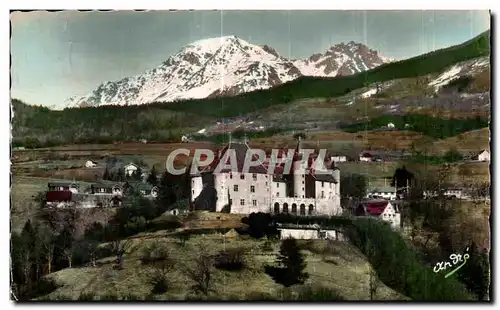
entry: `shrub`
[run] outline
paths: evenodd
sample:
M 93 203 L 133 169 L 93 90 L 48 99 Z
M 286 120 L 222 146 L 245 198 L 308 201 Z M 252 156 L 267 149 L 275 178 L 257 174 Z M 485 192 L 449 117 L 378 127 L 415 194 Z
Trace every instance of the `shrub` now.
M 244 268 L 244 250 L 240 248 L 235 249 L 231 249 L 226 251 L 221 252 L 215 257 L 215 261 L 214 266 L 219 269 L 230 271 L 235 271 L 240 270 Z
M 296 300 L 303 301 L 336 301 L 345 300 L 335 289 L 318 286 L 313 286 L 307 285 L 300 289 L 296 298 Z

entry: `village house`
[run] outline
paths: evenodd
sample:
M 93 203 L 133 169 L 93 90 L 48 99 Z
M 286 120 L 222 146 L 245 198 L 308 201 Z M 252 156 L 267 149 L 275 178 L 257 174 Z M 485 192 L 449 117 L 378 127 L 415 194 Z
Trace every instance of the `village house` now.
M 181 138 L 181 142 L 184 142 L 185 143 L 189 142 L 189 137 L 186 135 L 182 135 Z
M 377 199 L 381 199 L 379 198 L 390 200 L 396 200 L 397 196 L 396 189 L 391 187 L 392 188 L 369 189 L 367 192 L 366 198 Z
M 490 152 L 487 150 L 481 150 L 481 151 L 474 154 L 473 155 L 471 158 L 472 160 L 484 162 L 486 161 L 490 161 Z
M 450 199 L 469 199 L 470 197 L 466 192 L 464 189 L 458 188 L 450 188 L 446 189 L 441 191 L 441 192 L 444 197 Z M 434 198 L 439 196 L 439 195 L 438 191 L 432 191 L 428 190 L 423 192 L 423 195 L 425 199 Z
M 362 201 L 358 206 L 355 211 L 355 216 L 364 216 L 376 218 L 384 221 L 388 222 L 393 229 L 400 229 L 401 225 L 401 215 L 397 207 L 392 205 L 388 200 L 381 199 L 372 200 Z
M 73 182 L 52 182 L 48 183 L 48 190 L 51 191 L 69 191 L 74 193 L 78 193 L 80 188 L 80 184 Z
M 139 166 L 133 163 L 130 163 L 124 166 L 124 170 L 126 175 L 131 176 L 140 168 Z
M 95 184 L 91 184 L 90 189 L 90 194 L 103 195 L 110 195 L 123 196 L 124 184 L 120 183 L 97 183 Z
M 85 167 L 88 168 L 92 168 L 97 166 L 98 164 L 98 163 L 92 160 L 87 160 L 85 163 Z
M 345 237 L 339 231 L 332 229 L 324 229 L 317 225 L 299 225 L 279 224 L 277 229 L 279 237 L 281 240 L 289 238 L 308 240 L 322 239 L 325 240 L 338 240 L 345 241 Z
M 396 128 L 395 127 L 395 125 L 391 122 L 390 121 L 387 125 L 387 128 L 392 129 Z
M 69 191 L 48 191 L 46 197 L 46 206 L 50 208 L 88 208 L 111 207 L 120 207 L 122 203 L 120 198 L 117 196 L 110 196 L 96 195 L 80 193 L 73 193 Z
M 332 156 L 331 157 L 331 161 L 334 162 L 347 162 L 347 157 L 342 155 L 334 155 Z
M 362 162 L 372 162 L 373 160 L 373 156 L 372 154 L 367 152 L 362 152 L 364 153 L 360 154 L 359 159 Z
M 247 143 L 230 141 L 228 145 L 219 151 L 213 164 L 204 168 L 199 174 L 191 177 L 191 202 L 197 205 L 196 199 L 203 191 L 211 188 L 215 189 L 216 201 L 214 211 L 218 212 L 229 209 L 230 213 L 247 214 L 254 212 L 275 213 L 288 213 L 300 215 L 339 215 L 342 211 L 340 204 L 340 170 L 328 161 L 325 166 L 332 166 L 331 172 L 317 173 L 311 168 L 313 161 L 317 158 L 317 154 L 313 154 L 306 160 L 302 161 L 301 146 L 300 140 L 293 154 L 292 172 L 283 174 L 284 164 L 276 166 L 273 174 L 268 174 L 268 168 L 271 158 L 267 158 L 259 165 L 250 167 L 248 172 L 242 172 L 246 153 L 250 148 Z M 218 174 L 213 171 L 228 150 L 234 150 L 236 155 L 237 171 L 231 171 L 231 169 L 222 169 Z M 301 168 L 305 173 L 294 173 Z
M 145 197 L 150 198 L 155 198 L 158 196 L 159 192 L 159 188 L 148 183 L 136 182 L 132 183 L 130 183 L 130 187 L 131 186 L 138 191 L 139 191 L 139 193 Z

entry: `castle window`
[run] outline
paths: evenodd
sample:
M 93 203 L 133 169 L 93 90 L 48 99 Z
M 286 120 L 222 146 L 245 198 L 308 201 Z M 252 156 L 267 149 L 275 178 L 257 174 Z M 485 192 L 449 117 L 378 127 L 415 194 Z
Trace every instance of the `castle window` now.
M 283 206 L 283 213 L 286 213 L 284 214 L 288 213 L 288 204 L 285 203 Z
M 240 199 L 240 205 L 242 205 L 242 207 L 245 203 L 244 199 Z
M 314 206 L 311 204 L 310 206 L 309 204 L 308 211 L 308 215 L 312 215 L 313 213 Z
M 257 174 L 253 173 L 255 174 L 252 174 L 253 180 L 257 180 Z
M 325 198 L 324 195 L 324 191 L 322 191 L 321 194 L 321 198 Z
M 302 180 L 302 184 L 305 184 L 305 182 L 306 181 Z
M 252 200 L 252 205 L 255 206 L 257 205 L 257 200 Z
M 230 179 L 232 179 L 233 175 L 232 177 L 232 173 L 229 174 Z
M 279 184 L 281 183 L 277 182 L 276 185 L 277 188 L 279 188 Z
M 274 205 L 274 213 L 277 214 L 279 213 L 279 203 L 276 202 Z
M 255 186 L 250 186 L 250 190 L 253 194 L 255 191 Z
M 245 177 L 244 173 L 241 173 L 240 175 L 240 179 L 244 180 L 245 178 Z
M 322 181 L 321 186 L 324 187 L 324 182 L 323 183 Z
M 305 216 L 306 214 L 306 209 L 304 204 L 301 204 L 300 207 L 300 215 Z
M 276 197 L 279 197 L 279 192 L 276 192 Z
M 234 185 L 233 188 L 234 192 L 238 192 L 238 185 Z
M 295 203 L 293 204 L 292 205 L 291 213 L 293 214 L 297 214 L 297 206 Z

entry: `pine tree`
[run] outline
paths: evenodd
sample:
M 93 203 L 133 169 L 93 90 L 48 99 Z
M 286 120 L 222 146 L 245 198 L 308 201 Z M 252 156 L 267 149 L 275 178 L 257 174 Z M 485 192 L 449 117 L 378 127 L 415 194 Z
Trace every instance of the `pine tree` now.
M 170 174 L 166 170 L 162 176 L 162 177 L 158 186 L 158 192 L 157 202 L 161 208 L 166 210 L 166 208 L 176 202 L 176 185 Z
M 147 182 L 152 185 L 154 186 L 157 185 L 158 182 L 157 177 L 157 172 L 155 166 L 153 166 L 147 179 Z
M 138 169 L 134 172 L 133 177 L 133 179 L 138 180 L 142 180 L 142 170 L 139 166 Z
M 471 244 L 469 254 L 470 257 L 462 268 L 457 272 L 459 280 L 465 284 L 469 291 L 476 295 L 479 300 L 486 300 L 490 284 L 490 276 L 489 257 L 486 250 L 481 251 L 474 242 Z
M 280 249 L 280 253 L 277 259 L 278 264 L 281 266 L 280 276 L 276 277 L 275 281 L 287 287 L 296 284 L 303 284 L 309 275 L 303 271 L 306 267 L 306 264 L 302 254 L 294 238 L 289 238 L 284 240 L 283 239 Z
M 102 179 L 105 180 L 111 180 L 108 168 L 106 167 L 104 172 L 103 175 Z

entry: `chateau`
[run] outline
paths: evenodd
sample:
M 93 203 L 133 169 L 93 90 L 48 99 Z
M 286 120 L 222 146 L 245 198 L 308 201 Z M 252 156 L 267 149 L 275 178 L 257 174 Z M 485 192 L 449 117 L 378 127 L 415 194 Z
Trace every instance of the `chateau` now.
M 199 173 L 192 176 L 191 181 L 191 201 L 194 203 L 203 191 L 214 191 L 216 196 L 215 209 L 211 206 L 211 211 L 247 214 L 254 212 L 277 213 L 288 213 L 305 216 L 310 215 L 339 215 L 343 212 L 340 203 L 340 172 L 333 162 L 325 159 L 330 157 L 324 156 L 323 167 L 330 167 L 330 170 L 314 170 L 313 164 L 318 157 L 317 151 L 305 158 L 301 151 L 300 139 L 298 144 L 292 155 L 285 156 L 291 161 L 291 173 L 285 172 L 286 162 L 277 163 L 273 172 L 268 170 L 269 166 L 274 164 L 270 156 L 266 154 L 266 158 L 255 166 L 250 166 L 246 172 L 243 169 L 245 158 L 251 149 L 246 142 L 231 142 L 226 146 L 218 151 L 212 164 L 199 169 Z M 227 164 L 227 158 L 236 159 L 237 169 L 214 169 L 222 160 L 223 164 Z M 278 158 L 283 159 L 284 151 L 278 153 Z M 236 156 L 226 156 L 232 153 Z

